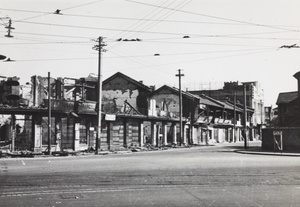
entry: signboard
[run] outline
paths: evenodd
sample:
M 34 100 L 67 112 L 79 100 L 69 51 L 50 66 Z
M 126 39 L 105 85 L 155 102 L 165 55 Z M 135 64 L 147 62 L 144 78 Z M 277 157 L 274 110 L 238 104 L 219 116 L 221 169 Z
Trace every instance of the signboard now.
M 219 123 L 224 123 L 224 119 L 222 119 L 220 118 L 218 122 Z
M 70 101 L 61 100 L 57 100 L 51 99 L 51 109 L 53 110 L 57 110 L 66 112 L 70 112 L 74 110 L 74 102 Z M 44 99 L 44 102 L 47 106 L 48 104 L 48 99 Z
M 85 113 L 96 114 L 96 102 L 85 102 L 81 103 L 78 103 L 78 113 Z
M 105 114 L 105 120 L 108 121 L 115 121 L 116 119 L 116 115 L 112 114 Z
M 224 124 L 231 124 L 233 122 L 230 120 L 224 120 Z
M 282 131 L 273 131 L 274 145 L 274 151 L 279 151 L 277 150 L 282 151 L 283 151 L 282 136 Z

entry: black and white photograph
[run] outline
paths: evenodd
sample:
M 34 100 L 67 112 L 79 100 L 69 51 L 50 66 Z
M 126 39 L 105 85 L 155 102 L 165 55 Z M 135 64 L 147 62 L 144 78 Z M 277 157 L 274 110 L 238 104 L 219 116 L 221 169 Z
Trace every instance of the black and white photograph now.
M 293 0 L 83 0 L 0 0 L 0 207 L 195 207 L 300 207 L 300 1 Z

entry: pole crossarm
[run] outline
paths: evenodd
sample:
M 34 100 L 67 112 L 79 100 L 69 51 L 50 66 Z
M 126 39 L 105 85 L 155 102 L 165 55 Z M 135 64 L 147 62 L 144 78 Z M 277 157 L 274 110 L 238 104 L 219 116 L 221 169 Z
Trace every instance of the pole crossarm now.
M 12 27 L 12 20 L 8 17 L 0 17 L 0 20 L 7 19 L 9 19 L 7 26 L 4 22 L 5 26 L 5 28 L 9 30 L 7 30 L 7 35 L 3 35 L 6 37 L 12 38 L 13 36 L 11 34 L 11 30 L 15 29 L 16 28 Z

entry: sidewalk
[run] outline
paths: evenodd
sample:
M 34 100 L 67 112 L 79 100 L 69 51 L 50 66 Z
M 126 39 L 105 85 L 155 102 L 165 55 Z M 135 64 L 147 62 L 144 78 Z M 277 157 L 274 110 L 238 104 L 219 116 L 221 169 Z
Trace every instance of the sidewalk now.
M 270 151 L 265 151 L 260 147 L 249 147 L 248 149 L 238 150 L 233 150 L 237 153 L 245 154 L 262 155 L 279 156 L 289 156 L 300 157 L 300 153 L 286 152 L 280 152 L 276 151 L 278 152 Z
M 290 152 L 279 152 L 269 151 L 263 150 L 261 146 L 261 142 L 255 141 L 250 143 L 253 146 L 248 146 L 248 148 L 244 150 L 243 142 L 231 143 L 215 143 L 207 145 L 206 144 L 189 146 L 178 146 L 152 147 L 151 145 L 144 147 L 134 147 L 124 148 L 120 150 L 109 150 L 101 151 L 97 154 L 91 151 L 90 152 L 84 151 L 70 151 L 54 152 L 53 151 L 51 155 L 47 155 L 43 153 L 36 153 L 29 151 L 21 151 L 11 152 L 7 151 L 5 152 L 0 150 L 0 158 L 22 158 L 45 157 L 53 157 L 76 156 L 85 156 L 100 155 L 123 154 L 129 154 L 138 152 L 151 151 L 159 151 L 176 149 L 191 148 L 195 148 L 202 147 L 200 148 L 223 147 L 227 147 L 227 150 L 237 153 L 244 154 L 260 155 L 279 156 L 289 156 L 300 157 L 300 153 Z

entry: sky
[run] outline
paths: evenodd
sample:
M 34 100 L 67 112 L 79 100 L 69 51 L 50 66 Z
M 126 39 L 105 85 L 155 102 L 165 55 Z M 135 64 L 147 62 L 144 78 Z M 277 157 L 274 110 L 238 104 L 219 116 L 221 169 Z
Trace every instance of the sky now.
M 297 91 L 297 80 L 292 76 L 300 70 L 300 42 L 300 0 L 175 0 L 89 0 L 1 0 L 0 9 L 0 54 L 15 61 L 7 62 L 0 59 L 0 76 L 18 76 L 23 84 L 30 81 L 30 76 L 39 75 L 46 77 L 49 71 L 52 77 L 64 77 L 75 78 L 86 77 L 90 74 L 98 74 L 98 52 L 92 48 L 98 44 L 97 39 L 103 36 L 104 44 L 101 59 L 101 75 L 104 80 L 117 72 L 121 72 L 128 76 L 149 86 L 154 84 L 157 88 L 165 84 L 178 87 L 178 69 L 184 75 L 181 80 L 183 89 L 193 90 L 206 89 L 215 89 L 222 86 L 223 82 L 232 81 L 246 82 L 251 81 L 258 81 L 264 90 L 265 104 L 276 107 L 276 102 L 279 92 Z M 5 37 L 10 18 L 12 28 L 11 32 L 12 38 Z M 288 46 L 297 44 L 290 48 L 281 46 Z M 125 41 L 123 40 L 138 40 L 141 41 Z M 56 10 L 60 10 L 57 15 Z

